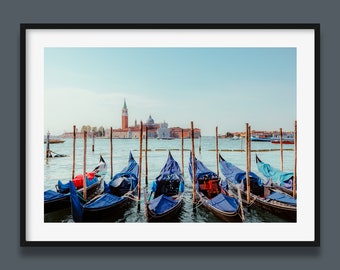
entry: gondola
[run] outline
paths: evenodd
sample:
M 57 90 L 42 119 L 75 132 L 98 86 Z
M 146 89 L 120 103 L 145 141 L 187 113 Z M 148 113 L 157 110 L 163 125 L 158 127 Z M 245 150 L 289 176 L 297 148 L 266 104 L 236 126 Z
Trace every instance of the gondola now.
M 108 220 L 117 208 L 123 205 L 132 199 L 134 199 L 134 196 L 137 190 L 138 182 L 138 172 L 139 166 L 133 157 L 130 151 L 128 165 L 113 177 L 107 185 L 104 181 L 104 192 L 85 203 L 77 196 L 77 192 L 74 183 L 70 182 L 71 209 L 73 220 L 76 222 L 87 222 Z
M 59 210 L 65 208 L 70 207 L 70 183 L 62 183 L 59 179 L 55 186 L 56 190 L 48 190 L 44 191 L 44 213 L 47 213 Z M 105 161 L 101 155 L 100 160 L 98 164 L 92 171 L 87 173 L 86 181 L 87 183 L 87 192 L 88 198 L 91 198 L 102 192 L 103 180 L 107 172 L 107 166 Z M 72 181 L 77 187 L 77 193 L 80 198 L 83 202 L 85 201 L 83 197 L 83 175 L 77 175 Z
M 271 166 L 271 165 L 260 160 L 260 159 L 256 154 L 256 162 L 258 170 L 261 173 L 272 183 L 272 186 L 285 192 L 289 194 L 289 195 L 293 195 L 293 181 L 294 173 L 292 172 L 283 172 Z
M 253 172 L 249 172 L 250 188 L 250 199 L 249 206 L 253 204 L 256 206 L 266 210 L 271 213 L 281 217 L 288 221 L 296 222 L 296 217 L 297 201 L 290 195 L 279 190 L 266 185 L 260 177 Z M 221 171 L 225 178 L 228 182 L 230 187 L 233 192 L 240 190 L 244 203 L 246 203 L 247 195 L 246 172 L 235 166 L 231 163 L 226 161 L 220 154 L 219 156 L 219 162 Z
M 184 193 L 184 180 L 179 166 L 169 151 L 167 160 L 159 175 L 156 177 L 155 181 L 153 181 L 149 198 L 146 198 L 145 200 L 147 215 L 147 219 L 149 222 L 156 221 L 173 221 L 179 216 L 177 216 L 180 210 L 184 200 L 183 191 Z
M 221 179 L 217 174 L 206 167 L 202 162 L 195 158 L 196 172 L 196 189 L 197 203 L 204 206 L 205 208 L 221 220 L 229 222 L 243 222 L 243 215 L 241 206 L 237 198 L 232 196 L 228 192 L 228 182 Z M 192 157 L 190 154 L 189 169 L 189 173 L 193 181 L 193 166 Z

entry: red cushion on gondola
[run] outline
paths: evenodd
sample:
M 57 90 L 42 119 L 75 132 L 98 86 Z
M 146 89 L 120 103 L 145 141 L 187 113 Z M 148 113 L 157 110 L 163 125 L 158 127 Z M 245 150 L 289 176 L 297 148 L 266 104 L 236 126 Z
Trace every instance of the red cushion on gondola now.
M 83 175 L 76 175 L 78 176 L 74 176 L 76 177 L 72 180 L 77 190 L 78 189 L 83 187 Z

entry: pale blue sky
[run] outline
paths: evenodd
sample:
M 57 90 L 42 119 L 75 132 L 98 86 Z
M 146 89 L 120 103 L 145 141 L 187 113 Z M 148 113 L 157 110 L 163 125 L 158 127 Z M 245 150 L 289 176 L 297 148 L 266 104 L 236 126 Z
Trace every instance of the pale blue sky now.
M 171 126 L 190 127 L 190 122 L 194 120 L 194 126 L 202 129 L 202 135 L 214 135 L 216 125 L 220 134 L 227 132 L 241 131 L 245 130 L 245 123 L 249 123 L 254 130 L 293 130 L 296 117 L 296 48 L 290 48 L 46 48 L 44 60 L 45 114 L 45 133 L 49 130 L 52 135 L 58 135 L 66 131 L 71 131 L 74 124 L 79 128 L 83 125 L 100 126 L 117 128 L 121 127 L 121 111 L 125 97 L 129 113 L 129 125 L 133 125 L 135 120 L 145 122 L 150 114 L 156 122 L 166 121 Z

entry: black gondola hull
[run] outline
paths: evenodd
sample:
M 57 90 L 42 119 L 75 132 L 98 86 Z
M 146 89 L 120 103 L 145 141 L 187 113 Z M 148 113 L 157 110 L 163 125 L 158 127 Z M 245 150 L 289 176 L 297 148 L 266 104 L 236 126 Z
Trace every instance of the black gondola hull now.
M 49 213 L 55 211 L 56 211 L 70 207 L 70 199 L 68 195 L 67 197 L 65 197 L 53 200 L 48 201 L 44 201 L 44 213 Z
M 129 206 L 131 200 L 127 198 L 124 198 L 124 199 L 113 205 L 105 207 L 92 209 L 88 208 L 84 208 L 83 211 L 83 222 L 99 222 L 112 221 L 116 219 L 120 218 L 125 211 L 125 207 Z
M 157 214 L 149 208 L 148 202 L 146 206 L 147 214 L 147 221 L 150 222 L 178 222 L 179 220 L 179 213 L 182 207 L 184 200 L 182 197 L 177 204 L 172 208 L 165 212 L 161 214 Z

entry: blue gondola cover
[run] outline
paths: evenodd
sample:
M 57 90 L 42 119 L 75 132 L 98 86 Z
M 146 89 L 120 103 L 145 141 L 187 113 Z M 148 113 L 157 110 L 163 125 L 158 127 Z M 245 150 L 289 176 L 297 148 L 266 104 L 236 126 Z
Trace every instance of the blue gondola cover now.
M 217 178 L 218 178 L 218 175 L 214 172 L 209 169 L 199 160 L 195 158 L 196 164 L 196 180 L 198 181 L 206 179 Z M 191 178 L 193 178 L 193 174 L 192 159 L 192 155 L 190 155 L 190 160 L 188 169 L 190 174 Z
M 267 199 L 271 199 L 282 202 L 292 205 L 296 205 L 297 203 L 296 199 L 295 199 L 292 197 L 286 195 L 279 192 L 274 192 L 267 196 Z
M 222 173 L 225 177 L 227 179 L 233 183 L 238 184 L 239 184 L 246 179 L 246 172 L 235 166 L 231 163 L 220 159 L 220 168 Z M 261 178 L 253 172 L 248 173 L 250 177 L 250 181 L 256 183 L 260 188 L 263 184 L 263 182 Z
M 68 194 L 64 194 L 51 190 L 46 190 L 48 191 L 44 191 L 44 200 L 45 202 L 52 201 L 58 199 L 65 198 L 71 196 Z
M 269 164 L 263 162 L 259 160 L 257 160 L 257 167 L 260 172 L 266 177 L 271 180 L 275 183 L 281 185 L 279 186 L 284 186 L 288 188 L 291 188 L 292 179 L 294 175 L 293 172 L 283 172 L 273 167 Z
M 226 195 L 221 193 L 220 194 L 208 201 L 208 204 L 222 211 L 227 212 L 236 212 L 238 209 L 239 204 L 237 199 Z
M 167 160 L 166 163 L 161 170 L 159 175 L 156 177 L 156 181 L 162 181 L 160 180 L 171 181 L 179 181 L 183 180 L 183 178 L 181 174 L 181 170 L 177 162 L 175 161 L 170 152 Z
M 106 208 L 114 205 L 124 200 L 126 198 L 113 195 L 114 194 L 105 193 L 97 199 L 88 203 L 84 204 L 84 209 L 97 209 Z
M 115 182 L 124 179 L 131 182 L 131 189 L 133 189 L 137 186 L 138 182 L 139 170 L 139 166 L 135 160 L 134 159 L 131 152 L 130 153 L 129 158 L 128 165 L 124 168 L 112 178 L 109 184 L 110 185 L 114 187 L 120 186 L 119 185 L 119 184 Z
M 159 196 L 151 201 L 149 205 L 150 210 L 151 210 L 158 215 L 160 215 L 177 205 L 179 202 L 180 201 L 176 200 L 171 197 L 170 197 L 163 194 Z
M 61 193 L 69 193 L 70 191 L 70 187 L 68 182 L 64 184 L 63 184 L 59 179 L 57 183 L 58 189 L 58 191 Z

